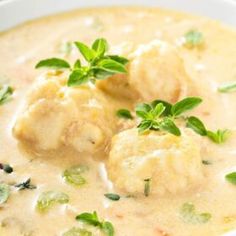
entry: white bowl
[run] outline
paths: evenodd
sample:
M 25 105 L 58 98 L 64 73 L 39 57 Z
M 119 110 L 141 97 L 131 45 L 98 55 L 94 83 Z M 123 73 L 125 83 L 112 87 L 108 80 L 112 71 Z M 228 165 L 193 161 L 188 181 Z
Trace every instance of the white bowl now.
M 231 25 L 236 26 L 236 0 L 144 0 L 97 0 L 31 0 L 4 0 L 0 2 L 0 32 L 25 21 L 58 12 L 67 11 L 74 8 L 85 7 L 97 6 L 126 5 L 136 5 L 155 6 L 174 9 L 182 11 L 190 12 L 195 14 L 207 16 L 216 19 L 223 21 L 223 22 Z
M 153 6 L 165 8 L 173 9 L 177 10 L 205 16 L 221 21 L 225 23 L 236 27 L 236 0 L 144 0 L 82 0 L 4 0 L 0 1 L 0 31 L 5 30 L 24 22 L 28 20 L 34 19 L 43 16 L 53 14 L 59 12 L 67 11 L 75 8 L 86 7 L 95 7 L 121 5 L 138 5 Z M 236 236 L 236 230 L 229 233 L 222 236 Z

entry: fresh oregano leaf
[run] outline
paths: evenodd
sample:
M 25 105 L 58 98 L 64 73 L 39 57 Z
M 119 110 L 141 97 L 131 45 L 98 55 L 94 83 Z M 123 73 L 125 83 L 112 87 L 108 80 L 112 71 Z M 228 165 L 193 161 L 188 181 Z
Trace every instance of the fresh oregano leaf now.
M 97 39 L 96 39 L 93 44 L 92 47 L 92 48 L 96 53 L 98 57 L 103 56 L 104 56 L 105 53 L 108 49 L 108 44 L 106 40 L 107 39 L 101 38 Z
M 236 185 L 236 172 L 232 172 L 232 173 L 227 174 L 225 177 L 226 180 L 231 183 L 235 185 Z
M 192 203 L 184 203 L 180 210 L 180 216 L 184 222 L 191 224 L 203 224 L 208 222 L 211 218 L 212 217 L 210 213 L 200 213 L 196 212 L 195 207 Z
M 129 119 L 133 119 L 133 118 L 129 110 L 125 109 L 119 109 L 116 113 L 116 115 L 120 118 Z
M 52 58 L 40 61 L 36 66 L 36 68 L 42 68 L 44 67 L 54 69 L 65 69 L 69 70 L 69 78 L 67 84 L 69 86 L 79 86 L 86 83 L 90 82 L 94 83 L 98 80 L 105 79 L 115 74 L 122 74 L 127 73 L 125 66 L 128 61 L 126 58 L 115 55 L 106 55 L 108 48 L 108 44 L 106 40 L 102 38 L 99 38 L 94 41 L 91 48 L 85 44 L 81 42 L 75 42 L 76 47 L 82 55 L 87 63 L 87 65 L 82 65 L 80 60 L 78 58 L 72 67 L 68 62 L 63 59 L 57 58 Z
M 226 93 L 235 92 L 236 90 L 236 82 L 234 81 L 229 83 L 228 83 L 220 86 L 218 89 L 218 91 L 222 93 Z
M 83 165 L 78 165 L 76 166 L 75 166 L 65 170 L 63 174 L 63 176 L 65 179 L 67 183 L 77 186 L 81 186 L 85 184 L 86 183 L 86 179 L 83 176 L 84 173 L 88 171 L 88 167 Z
M 49 58 L 51 59 L 42 60 L 38 63 L 37 63 L 35 67 L 36 69 L 44 67 L 54 69 L 68 69 L 70 68 L 70 64 L 66 61 L 62 59 L 58 58 Z
M 69 202 L 69 196 L 66 194 L 62 192 L 54 191 L 49 191 L 41 193 L 37 201 L 36 207 L 39 211 L 44 212 L 50 209 L 53 205 L 58 204 L 65 204 Z
M 197 106 L 202 102 L 202 99 L 198 97 L 188 97 L 178 102 L 172 106 L 171 111 L 172 115 L 174 116 L 178 116 L 183 113 L 187 111 L 191 110 Z
M 205 136 L 207 135 L 207 131 L 204 125 L 201 120 L 194 116 L 189 117 L 187 119 L 187 123 L 186 125 L 197 133 L 201 135 L 201 136 Z
M 63 234 L 63 236 L 93 236 L 91 232 L 81 228 L 75 227 L 72 228 Z
M 69 87 L 72 86 L 77 86 L 87 83 L 89 80 L 89 76 L 81 69 L 77 69 L 75 70 L 70 74 L 69 79 L 67 83 L 67 84 Z
M 188 31 L 184 36 L 185 40 L 185 44 L 184 45 L 189 48 L 193 48 L 203 45 L 204 41 L 204 37 L 202 33 L 199 31 L 195 29 Z
M 13 88 L 7 85 L 3 85 L 5 86 L 0 86 L 0 105 L 2 105 L 10 100 L 12 96 L 13 92 Z
M 113 225 L 111 223 L 107 221 L 106 221 L 104 222 L 103 222 L 101 227 L 103 232 L 106 234 L 104 235 L 110 236 L 114 236 L 114 232 L 115 233 Z
M 112 193 L 108 193 L 103 195 L 105 196 L 105 197 L 113 201 L 117 201 L 120 200 L 120 196 L 117 194 Z
M 76 47 L 78 48 L 81 54 L 82 54 L 86 61 L 90 62 L 96 57 L 96 53 L 92 48 L 91 50 L 88 46 L 81 42 L 75 42 Z
M 93 213 L 90 213 L 86 212 L 76 216 L 76 220 L 81 221 L 90 225 L 100 228 L 101 231 L 107 236 L 114 236 L 114 228 L 112 224 L 110 222 L 102 220 L 103 221 L 99 220 L 99 219 L 97 214 L 95 210 Z
M 127 73 L 127 71 L 124 65 L 111 59 L 105 59 L 101 60 L 98 64 L 98 67 L 106 71 L 113 73 Z
M 174 135 L 179 136 L 181 135 L 181 131 L 180 130 L 175 124 L 172 120 L 173 119 L 168 118 L 164 118 L 160 123 L 159 126 L 160 130 L 163 130 L 168 132 Z
M 214 142 L 218 144 L 224 143 L 228 137 L 229 135 L 229 130 L 225 129 L 226 130 L 221 130 L 219 129 L 215 132 L 208 130 L 207 133 L 208 138 L 212 140 Z
M 5 203 L 8 199 L 10 194 L 10 189 L 9 185 L 8 185 L 4 183 L 0 183 L 0 204 L 1 204 Z

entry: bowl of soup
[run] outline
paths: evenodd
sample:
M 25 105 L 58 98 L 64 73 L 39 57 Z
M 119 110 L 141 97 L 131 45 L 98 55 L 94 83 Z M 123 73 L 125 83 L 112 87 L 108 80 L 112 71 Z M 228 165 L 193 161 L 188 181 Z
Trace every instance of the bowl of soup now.
M 43 0 L 39 1 L 15 0 L 0 3 L 0 194 L 0 235 L 7 236 L 172 236 L 210 236 L 236 235 L 236 157 L 236 120 L 235 104 L 236 98 L 236 23 L 235 19 L 236 7 L 234 1 L 177 1 L 148 1 L 144 4 L 140 1 L 121 1 L 117 2 L 95 1 L 91 2 Z

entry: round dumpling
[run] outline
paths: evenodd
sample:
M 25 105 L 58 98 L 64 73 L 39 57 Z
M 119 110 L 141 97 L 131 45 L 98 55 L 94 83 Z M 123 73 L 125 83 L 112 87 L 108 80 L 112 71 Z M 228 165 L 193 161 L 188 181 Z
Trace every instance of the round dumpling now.
M 198 185 L 201 181 L 203 177 L 201 154 L 198 140 L 194 133 L 191 130 L 187 129 L 182 130 L 181 136 L 175 136 L 171 134 L 153 131 L 143 134 L 139 134 L 137 129 L 129 129 L 118 134 L 113 138 L 111 150 L 109 155 L 108 166 L 108 173 L 110 178 L 116 187 L 130 194 L 137 194 L 144 193 L 144 187 L 147 180 L 150 180 L 151 193 L 161 194 L 168 193 L 176 193 L 180 191 L 185 191 L 188 189 Z
M 116 128 L 114 120 L 114 112 L 111 112 L 112 108 L 102 91 L 93 87 L 86 86 L 74 87 L 67 87 L 66 80 L 63 75 L 57 76 L 46 74 L 45 76 L 41 76 L 29 92 L 24 109 L 18 116 L 13 129 L 13 133 L 17 139 L 24 143 L 28 143 L 33 146 L 38 150 L 56 150 L 66 146 L 72 147 L 79 152 L 85 152 L 92 153 L 100 150 L 104 150 L 109 140 L 111 139 Z
M 160 99 L 170 102 L 175 102 L 182 97 L 192 94 L 193 90 L 193 85 L 185 70 L 184 64 L 175 47 L 163 41 L 155 40 L 147 44 L 143 44 L 136 47 L 136 49 L 127 54 L 125 54 L 130 60 L 128 67 L 128 75 L 116 75 L 108 79 L 109 80 L 99 82 L 99 86 L 103 89 L 117 96 L 127 97 L 136 100 L 153 101 L 151 100 Z

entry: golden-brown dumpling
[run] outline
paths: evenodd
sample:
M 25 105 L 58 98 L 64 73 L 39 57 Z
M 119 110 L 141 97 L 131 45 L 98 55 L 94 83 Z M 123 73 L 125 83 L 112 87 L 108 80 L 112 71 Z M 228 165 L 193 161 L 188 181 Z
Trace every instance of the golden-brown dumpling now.
M 66 80 L 63 76 L 54 76 L 46 75 L 39 78 L 30 91 L 28 95 L 25 108 L 18 116 L 13 131 L 15 136 L 18 140 L 29 143 L 39 150 L 55 150 L 65 146 L 70 146 L 81 152 L 85 152 L 92 153 L 104 148 L 112 136 L 115 129 L 114 114 L 112 107 L 105 98 L 104 93 L 94 87 L 82 86 L 76 88 L 72 87 L 67 87 Z
M 153 131 L 143 134 L 139 134 L 137 129 L 133 128 L 122 132 L 118 134 L 113 138 L 111 150 L 109 155 L 108 166 L 108 173 L 110 178 L 116 187 L 130 194 L 138 194 L 144 192 L 145 179 L 151 179 L 151 192 L 156 194 L 175 193 L 187 190 L 198 185 L 201 181 L 203 177 L 202 162 L 199 143 L 197 137 L 190 129 L 182 129 L 182 133 L 181 136 L 175 136 L 169 133 Z
M 129 58 L 130 62 L 128 66 L 128 75 L 116 75 L 106 80 L 100 82 L 99 86 L 103 89 L 117 96 L 127 97 L 135 100 L 150 101 L 157 99 L 162 99 L 171 102 L 175 102 L 181 98 L 192 93 L 193 89 L 193 85 L 185 70 L 184 64 L 175 47 L 166 42 L 158 40 L 154 40 L 146 44 L 138 45 L 135 50 L 130 50 L 129 54 L 125 49 L 125 56 Z

